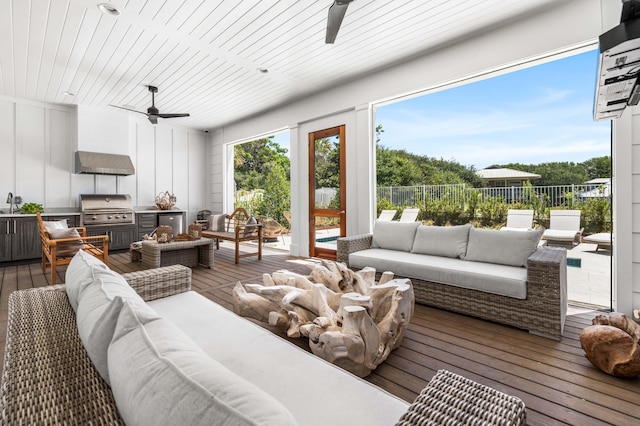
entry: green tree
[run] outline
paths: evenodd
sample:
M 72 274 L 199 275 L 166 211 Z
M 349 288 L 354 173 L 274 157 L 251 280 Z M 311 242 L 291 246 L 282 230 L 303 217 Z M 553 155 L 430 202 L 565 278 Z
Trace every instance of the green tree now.
M 602 157 L 595 157 L 581 163 L 587 174 L 589 179 L 602 178 L 611 178 L 611 156 L 604 156 Z
M 259 188 L 264 189 L 266 186 L 266 178 L 268 170 L 275 166 L 280 165 L 285 174 L 285 178 L 288 182 L 290 178 L 290 164 L 286 149 L 281 147 L 270 138 L 264 138 L 234 146 L 234 177 L 236 185 L 236 190 L 246 190 L 248 191 Z
M 269 168 L 265 178 L 266 183 L 264 189 L 264 193 L 262 199 L 258 204 L 257 208 L 260 215 L 270 217 L 282 224 L 287 223 L 283 213 L 290 210 L 290 183 L 286 176 L 286 172 L 282 164 L 278 163 L 273 163 L 272 167 Z

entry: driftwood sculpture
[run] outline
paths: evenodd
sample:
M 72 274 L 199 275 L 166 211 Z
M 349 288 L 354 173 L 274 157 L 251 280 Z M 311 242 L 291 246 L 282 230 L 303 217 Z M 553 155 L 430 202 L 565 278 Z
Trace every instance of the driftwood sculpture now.
M 624 314 L 614 312 L 596 316 L 592 321 L 593 325 L 585 328 L 580 334 L 581 345 L 588 360 L 598 368 L 611 375 L 622 377 L 634 377 L 640 375 L 640 326 Z
M 400 343 L 413 313 L 414 297 L 411 281 L 407 279 L 393 279 L 393 272 L 384 272 L 378 283 L 375 283 L 375 269 L 369 267 L 355 273 L 341 263 L 323 261 L 307 265 L 311 270 L 308 276 L 285 270 L 263 275 L 263 284 L 242 284 L 238 282 L 234 289 L 234 312 L 242 316 L 249 317 L 285 330 L 289 337 L 308 337 L 312 353 L 361 377 L 365 377 L 382 362 Z

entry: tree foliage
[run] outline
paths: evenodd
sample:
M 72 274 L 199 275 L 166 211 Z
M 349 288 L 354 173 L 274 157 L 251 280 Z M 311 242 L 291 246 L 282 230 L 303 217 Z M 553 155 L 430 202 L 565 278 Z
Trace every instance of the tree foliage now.
M 290 210 L 290 163 L 286 149 L 281 147 L 270 138 L 265 138 L 234 146 L 234 175 L 236 186 L 236 191 L 244 191 L 249 192 L 256 189 L 263 189 L 262 196 L 243 203 L 236 203 L 237 207 L 241 205 L 250 210 L 252 214 L 271 217 L 281 223 L 285 223 L 284 212 Z
M 234 177 L 236 185 L 236 190 L 243 190 L 250 191 L 258 188 L 265 189 L 267 182 L 267 172 L 273 167 L 280 166 L 285 174 L 285 178 L 288 182 L 290 178 L 290 164 L 289 159 L 286 154 L 287 150 L 276 143 L 269 137 L 234 146 L 234 160 L 235 172 Z

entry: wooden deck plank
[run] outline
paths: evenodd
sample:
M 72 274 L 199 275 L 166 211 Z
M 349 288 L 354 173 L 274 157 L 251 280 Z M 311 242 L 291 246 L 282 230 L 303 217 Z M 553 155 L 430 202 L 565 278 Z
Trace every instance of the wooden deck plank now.
M 412 401 L 438 369 L 447 369 L 512 395 L 522 398 L 527 407 L 527 417 L 529 425 L 549 425 L 564 424 L 587 425 L 611 424 L 622 425 L 640 424 L 640 378 L 622 379 L 604 374 L 589 363 L 580 347 L 579 334 L 599 312 L 587 312 L 575 310 L 575 314 L 568 315 L 563 336 L 560 342 L 532 335 L 523 330 L 417 304 L 413 318 L 402 344 L 366 380 L 407 401 Z M 234 264 L 234 252 L 231 245 L 223 244 L 214 253 L 214 269 L 198 267 L 192 269 L 192 289 L 228 309 L 233 307 L 232 289 L 236 281 L 262 283 L 262 274 L 287 269 L 306 274 L 305 259 L 290 257 L 287 253 L 265 249 L 262 261 L 255 258 L 242 259 L 238 265 Z M 6 330 L 8 294 L 15 289 L 48 286 L 51 273 L 42 274 L 40 262 L 27 264 L 0 266 L 0 350 L 3 356 Z M 141 262 L 131 262 L 128 252 L 110 253 L 109 266 L 119 273 L 142 270 Z M 303 339 L 288 339 L 308 351 L 308 343 Z M 58 283 L 64 283 L 66 267 L 58 269 Z M 260 324 L 275 333 L 284 336 L 282 331 Z M 254 247 L 241 248 L 250 252 Z

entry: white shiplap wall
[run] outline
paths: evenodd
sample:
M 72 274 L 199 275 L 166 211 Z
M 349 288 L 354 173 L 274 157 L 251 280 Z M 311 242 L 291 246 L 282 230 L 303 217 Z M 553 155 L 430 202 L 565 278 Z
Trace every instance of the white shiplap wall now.
M 23 197 L 23 201 L 42 203 L 46 209 L 79 208 L 79 193 L 125 193 L 131 195 L 135 206 L 151 206 L 159 192 L 170 191 L 176 195 L 178 207 L 188 210 L 187 223 L 194 221 L 198 210 L 205 208 L 207 197 L 205 186 L 208 166 L 205 135 L 202 131 L 171 126 L 170 122 L 153 126 L 148 121 L 122 113 L 87 107 L 78 107 L 34 102 L 16 98 L 0 97 L 0 197 L 9 192 Z M 106 176 L 74 173 L 76 150 L 130 155 L 136 169 L 135 176 Z

